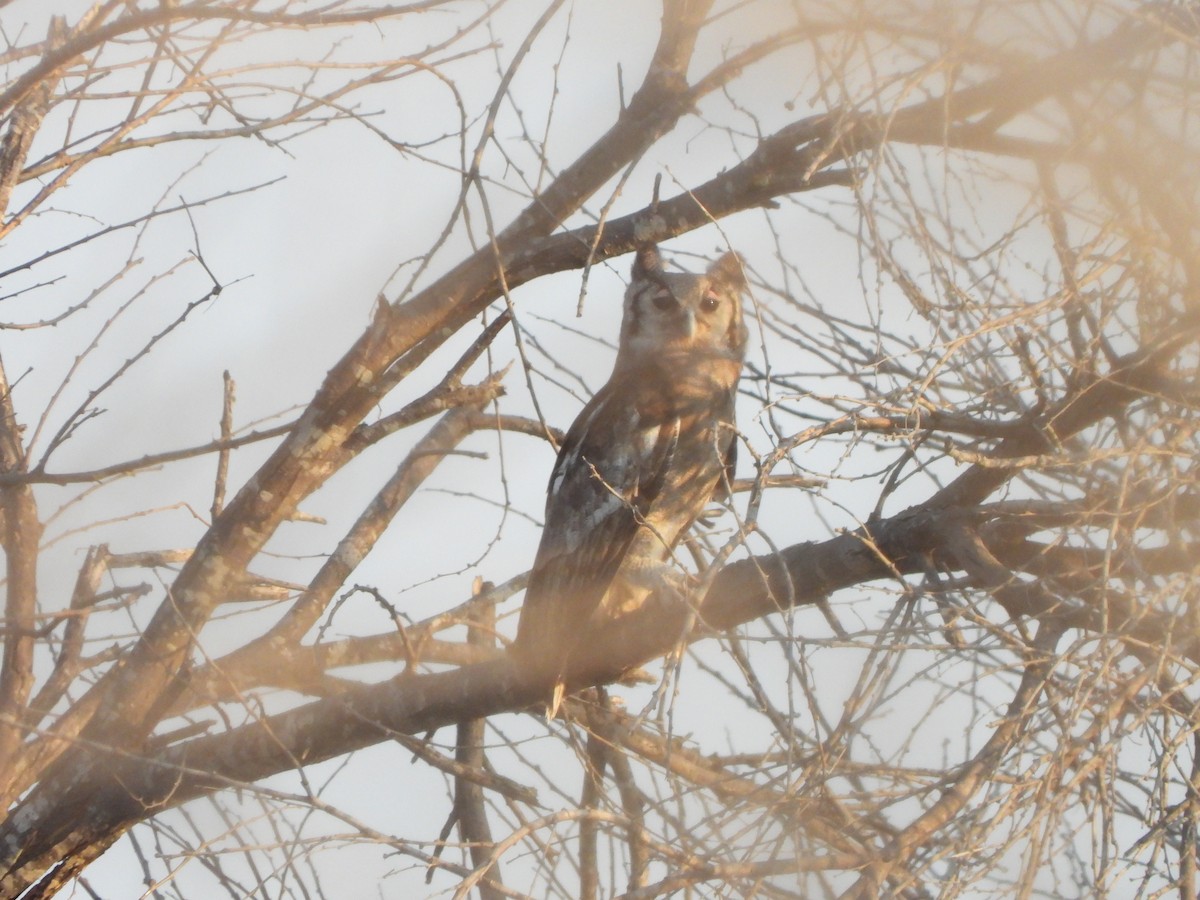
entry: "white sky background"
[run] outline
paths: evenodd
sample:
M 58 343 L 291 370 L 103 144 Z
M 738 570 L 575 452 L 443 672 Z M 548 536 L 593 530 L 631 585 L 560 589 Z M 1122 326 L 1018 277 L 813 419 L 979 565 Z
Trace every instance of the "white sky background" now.
M 327 370 L 365 327 L 379 291 L 394 299 L 412 269 L 398 266 L 423 254 L 443 227 L 458 189 L 458 144 L 452 139 L 422 150 L 451 164 L 446 170 L 406 156 L 356 123 L 341 121 L 275 148 L 257 140 L 173 145 L 90 164 L 71 187 L 0 249 L 0 270 L 94 228 L 138 215 L 166 192 L 192 200 L 284 176 L 270 187 L 196 209 L 193 217 L 206 263 L 229 288 L 192 317 L 97 404 L 107 409 L 53 456 L 50 471 L 85 469 L 216 438 L 224 369 L 237 380 L 236 426 L 282 415 L 307 403 Z M 462 447 L 487 457 L 447 459 L 350 581 L 374 587 L 416 620 L 464 601 L 476 574 L 499 583 L 529 568 L 537 541 L 552 448 L 530 437 L 478 435 Z M 854 207 L 846 189 L 831 188 L 784 202 L 770 231 L 761 212 L 746 212 L 672 242 L 663 249 L 693 271 L 727 243 L 772 283 L 780 283 L 779 248 L 804 278 L 790 285 L 797 299 L 860 321 L 882 320 L 891 334 L 923 331 L 915 312 L 857 258 Z M 569 3 L 524 62 L 512 89 L 531 132 L 543 130 L 560 55 L 548 148 L 552 165 L 562 167 L 603 132 L 618 108 L 618 63 L 627 94 L 639 83 L 657 34 L 658 5 L 638 0 Z M 47 528 L 47 541 L 61 535 L 41 576 L 45 609 L 64 607 L 86 546 L 105 541 L 115 552 L 192 546 L 206 525 L 215 458 L 205 458 L 112 484 L 80 500 Z M 187 219 L 177 216 L 151 223 L 135 254 L 144 261 L 89 307 L 54 329 L 0 333 L 5 364 L 26 417 L 43 409 L 75 358 L 131 292 L 187 255 L 194 239 Z M 580 272 L 545 277 L 515 292 L 520 325 L 595 390 L 609 373 L 629 259 L 618 259 L 592 270 L 582 317 L 575 318 Z M 433 839 L 449 807 L 444 783 L 395 745 L 383 745 L 309 771 L 313 785 L 338 774 L 328 798 L 384 832 Z M 368 451 L 302 506 L 330 524 L 285 524 L 254 571 L 303 584 L 422 430 L 396 435 Z M 802 463 L 835 482 L 819 506 L 791 490 L 767 498 L 763 530 L 779 546 L 828 537 L 871 513 L 880 485 L 851 478 L 891 462 L 877 453 L 842 459 L 843 445 L 809 451 Z M 192 261 L 158 284 L 114 325 L 78 370 L 49 419 L 47 437 L 97 383 L 209 285 L 201 267 Z M 4 321 L 30 321 L 71 304 L 119 270 L 131 252 L 128 230 L 4 281 L 0 296 L 55 277 L 62 280 L 0 304 Z M 612 209 L 617 216 L 646 205 L 656 173 L 668 197 L 733 163 L 729 134 L 690 116 L 640 164 Z M 738 128 L 743 153 L 755 135 L 802 116 L 816 92 L 800 52 L 758 66 L 732 89 L 756 117 L 733 112 L 719 94 L 700 109 L 717 124 Z M 426 74 L 357 94 L 357 109 L 394 140 L 418 143 L 458 128 L 445 86 Z M 442 876 L 426 889 L 423 868 L 380 879 L 410 864 L 377 850 L 333 847 L 317 855 L 327 896 L 422 896 L 452 883 Z M 749 717 L 686 668 L 672 723 L 679 734 L 703 733 L 707 750 L 768 744 L 768 720 Z M 383 58 L 419 48 L 455 24 L 434 14 L 357 33 L 338 53 Z M 761 0 L 706 34 L 696 68 L 775 26 L 790 4 Z M 496 57 L 486 51 L 447 67 L 473 118 L 489 102 L 498 79 Z M 843 380 L 816 377 L 828 367 L 773 338 L 767 351 L 752 342 L 751 364 L 813 374 L 813 391 L 830 394 L 854 389 Z M 142 876 L 124 841 L 85 874 L 106 897 L 137 896 Z M 535 373 L 537 398 L 550 423 L 565 428 L 583 401 L 583 389 L 536 352 L 537 369 L 575 389 L 574 396 Z M 813 654 L 823 704 L 832 716 L 859 676 L 854 653 Z M 362 594 L 337 611 L 326 637 L 389 630 L 386 614 Z M 494 20 L 501 67 L 506 64 L 543 4 L 513 1 Z M 11 41 L 22 21 L 38 36 L 51 10 L 74 19 L 87 4 L 25 1 L 4 8 L 0 21 Z M 940 736 L 961 737 L 961 709 L 947 702 L 907 761 L 939 766 L 945 748 Z M 478 202 L 472 206 L 473 237 L 459 227 L 419 284 L 461 259 L 484 234 Z M 240 615 L 205 630 L 204 652 L 219 656 L 244 640 L 248 621 Z M 380 411 L 393 410 L 433 383 L 462 343 L 437 356 Z M 1019 199 L 994 195 L 972 227 L 984 233 L 1020 218 Z M 319 56 L 327 34 L 283 33 L 272 48 L 278 58 Z M 497 139 L 522 167 L 534 162 L 507 103 L 497 123 Z M 507 379 L 503 412 L 533 415 L 519 361 Z M 271 444 L 236 452 L 230 469 L 230 496 L 251 473 Z M 853 627 L 885 615 L 889 608 L 876 597 L 838 610 Z M 526 198 L 493 187 L 487 194 L 496 222 L 505 225 Z M 759 450 L 769 450 L 770 434 L 754 417 L 760 406 L 746 401 L 740 425 Z M 822 618 L 809 610 L 786 626 L 811 636 L 829 635 Z M 513 735 L 545 732 L 530 717 L 502 717 L 496 724 Z M 41 491 L 42 513 L 82 492 L 71 486 Z M 494 145 L 485 155 L 484 174 L 515 181 Z M 131 615 L 141 625 L 164 594 L 156 585 Z M 925 481 L 889 500 L 887 514 L 925 494 Z M 517 359 L 509 334 L 496 344 L 496 365 Z M 641 689 L 623 691 L 635 709 L 650 696 Z M 201 801 L 188 808 L 198 819 L 216 818 Z M 194 862 L 180 877 L 207 883 Z M 271 786 L 296 791 L 296 778 L 280 777 Z M 37 188 L 27 184 L 15 195 L 15 209 Z M 780 302 L 757 293 L 753 300 L 781 311 Z M 462 46 L 483 45 L 483 32 Z

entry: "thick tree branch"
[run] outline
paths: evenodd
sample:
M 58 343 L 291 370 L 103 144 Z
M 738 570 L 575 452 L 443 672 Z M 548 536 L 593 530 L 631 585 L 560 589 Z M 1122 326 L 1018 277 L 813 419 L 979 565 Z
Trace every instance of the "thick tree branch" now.
M 73 815 L 55 818 L 19 809 L 0 832 L 0 847 L 23 847 L 7 880 L 0 880 L 0 889 L 25 883 L 50 856 L 141 819 L 146 807 L 173 806 L 200 795 L 343 754 L 383 740 L 395 732 L 413 734 L 460 722 L 537 705 L 549 686 L 530 678 L 506 658 L 446 672 L 419 676 L 404 675 L 386 683 L 363 686 L 235 730 L 174 745 L 149 759 L 120 753 L 105 766 L 105 784 L 79 786 L 62 799 Z M 702 628 L 686 635 L 689 611 L 672 606 L 649 606 L 601 630 L 582 652 L 568 678 L 570 689 L 612 682 L 631 669 L 671 650 L 678 640 L 695 640 L 794 605 L 815 603 L 839 589 L 924 570 L 924 558 L 953 542 L 947 535 L 972 521 L 970 509 L 953 516 L 941 507 L 911 510 L 875 524 L 868 531 L 844 534 L 821 543 L 796 545 L 771 556 L 751 558 L 730 564 L 718 574 L 698 611 Z M 1054 604 L 1019 610 L 1026 615 L 1051 617 L 1054 628 L 1087 627 Z M 1104 621 L 1117 632 L 1123 623 L 1109 610 Z M 1130 623 L 1164 633 L 1144 616 Z M 1196 651 L 1198 641 L 1193 638 L 1176 649 Z M 103 747 L 92 748 L 102 757 L 108 755 Z

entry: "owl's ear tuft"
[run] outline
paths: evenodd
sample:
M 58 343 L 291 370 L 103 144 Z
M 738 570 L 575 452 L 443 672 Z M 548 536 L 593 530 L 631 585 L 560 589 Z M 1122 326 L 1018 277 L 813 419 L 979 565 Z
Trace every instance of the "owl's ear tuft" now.
M 633 278 L 640 278 L 651 274 L 660 275 L 663 271 L 662 259 L 656 245 L 650 244 L 638 248 L 632 269 Z
M 746 280 L 743 261 L 740 255 L 735 252 L 727 252 L 714 262 L 707 270 L 708 277 L 738 291 L 743 291 L 746 287 Z

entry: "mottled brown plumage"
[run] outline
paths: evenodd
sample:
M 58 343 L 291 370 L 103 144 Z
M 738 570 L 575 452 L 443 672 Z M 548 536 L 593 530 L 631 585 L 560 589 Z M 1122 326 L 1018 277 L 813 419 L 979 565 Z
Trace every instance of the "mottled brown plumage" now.
M 654 590 L 678 584 L 678 570 L 671 570 L 670 553 L 726 478 L 731 476 L 735 452 L 734 399 L 746 343 L 740 296 L 745 286 L 740 258 L 731 252 L 721 257 L 702 275 L 665 273 L 656 248 L 639 250 L 626 296 L 620 342 L 612 376 L 577 416 L 562 445 L 550 479 L 544 531 L 531 574 L 514 649 L 520 664 L 556 678 L 551 715 L 561 700 L 564 674 L 572 655 L 597 624 L 637 608 Z

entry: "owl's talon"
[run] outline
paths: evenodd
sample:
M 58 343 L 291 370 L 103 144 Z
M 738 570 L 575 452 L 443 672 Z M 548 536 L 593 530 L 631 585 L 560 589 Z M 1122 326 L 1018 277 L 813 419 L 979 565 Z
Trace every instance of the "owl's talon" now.
M 694 524 L 698 525 L 705 529 L 709 529 L 713 528 L 716 522 L 727 509 L 724 505 L 718 504 L 714 504 L 707 507 L 697 518 Z
M 686 602 L 698 583 L 698 579 L 688 573 L 672 569 L 663 574 L 662 592 L 666 597 L 679 602 Z

